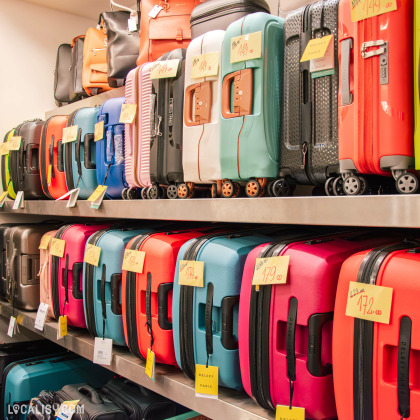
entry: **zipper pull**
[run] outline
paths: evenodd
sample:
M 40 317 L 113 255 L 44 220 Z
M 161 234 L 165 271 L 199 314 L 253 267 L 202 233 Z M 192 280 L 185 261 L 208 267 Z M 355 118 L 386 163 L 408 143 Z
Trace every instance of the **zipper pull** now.
M 158 136 L 162 136 L 162 131 L 161 133 L 160 128 L 162 120 L 162 116 L 159 115 L 158 118 L 158 122 L 156 131 L 156 135 Z
M 302 154 L 303 154 L 302 158 L 302 162 L 301 169 L 305 169 L 306 165 L 306 159 L 308 151 L 308 145 L 305 141 L 302 146 Z

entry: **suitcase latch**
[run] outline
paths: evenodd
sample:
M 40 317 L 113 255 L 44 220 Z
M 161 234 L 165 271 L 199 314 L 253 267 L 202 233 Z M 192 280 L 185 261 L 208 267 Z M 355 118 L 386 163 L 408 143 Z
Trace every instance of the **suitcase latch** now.
M 380 84 L 385 85 L 389 83 L 389 71 L 388 48 L 388 42 L 381 40 L 371 41 L 363 43 L 361 48 L 362 58 L 366 59 L 378 56 L 380 57 Z M 376 49 L 370 49 L 376 47 L 380 47 Z
M 189 86 L 186 90 L 185 93 L 184 121 L 186 126 L 193 126 L 203 124 L 211 123 L 211 81 L 206 81 Z

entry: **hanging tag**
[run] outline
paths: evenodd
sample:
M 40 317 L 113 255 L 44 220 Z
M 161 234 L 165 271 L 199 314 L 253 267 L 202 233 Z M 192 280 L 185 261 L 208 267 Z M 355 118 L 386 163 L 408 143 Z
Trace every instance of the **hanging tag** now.
M 145 252 L 136 250 L 129 249 L 125 249 L 122 267 L 122 269 L 127 271 L 139 273 L 143 273 L 143 269 L 145 257 Z
M 41 241 L 38 249 L 41 249 L 48 250 L 49 246 L 50 246 L 50 242 L 53 236 L 45 234 L 41 239 Z
M 162 7 L 158 5 L 155 5 L 147 15 L 154 19 L 155 18 L 156 18 L 162 9 Z
M 84 257 L 84 262 L 88 263 L 95 266 L 98 266 L 101 250 L 101 248 L 92 244 L 87 244 L 86 247 Z
M 218 397 L 218 366 L 210 366 L 200 365 L 196 364 L 195 381 L 195 396 L 198 397 L 217 399 Z
M 6 192 L 5 190 L 0 196 L 0 208 L 3 207 L 8 194 L 7 190 Z
M 171 78 L 177 76 L 178 69 L 180 60 L 178 59 L 173 59 L 171 60 L 161 61 L 157 61 L 153 64 L 153 68 L 151 69 L 150 78 L 151 79 Z
M 110 365 L 112 358 L 112 347 L 113 339 L 104 339 L 99 337 L 95 337 L 94 352 L 94 356 L 93 363 L 103 365 Z
M 8 150 L 11 151 L 17 151 L 19 150 L 21 145 L 21 141 L 22 137 L 20 136 L 15 136 L 11 138 L 10 142 L 6 143 L 8 144 Z
M 67 334 L 67 316 L 60 316 L 59 319 L 58 324 L 57 335 L 57 339 L 60 339 L 66 336 Z
M 350 282 L 346 310 L 346 315 L 357 318 L 382 323 L 389 324 L 390 320 L 390 315 L 392 303 L 393 292 L 393 288 L 355 282 Z
M 95 124 L 94 133 L 94 142 L 96 142 L 103 139 L 104 137 L 104 120 L 101 121 Z
M 321 38 L 317 38 L 311 39 L 308 43 L 302 56 L 300 62 L 306 62 L 306 61 L 319 59 L 324 57 L 331 42 L 334 38 L 334 35 L 329 35 Z
M 277 257 L 256 258 L 253 276 L 252 285 L 265 285 L 284 284 L 286 283 L 290 256 L 275 256 Z
M 35 321 L 34 328 L 40 331 L 43 331 L 45 322 L 47 316 L 48 310 L 49 305 L 45 303 L 41 302 L 38 309 Z
M 133 18 L 129 18 L 128 21 L 128 31 L 131 32 L 135 32 L 137 29 L 137 19 Z
M 56 238 L 52 238 L 50 248 L 50 254 L 61 258 L 64 256 L 65 246 L 65 241 L 61 239 Z
M 334 49 L 335 51 L 334 37 L 335 36 L 331 35 L 331 39 L 327 47 L 327 49 L 323 57 L 316 59 L 312 59 L 310 62 L 310 68 L 311 78 L 313 79 L 326 76 L 333 75 L 335 72 Z
M 80 190 L 80 188 L 77 188 L 70 191 L 70 197 L 67 203 L 66 207 L 68 208 L 72 208 L 76 206 L 78 197 Z
M 23 209 L 25 205 L 24 202 L 24 192 L 22 191 L 18 191 L 18 192 L 16 195 L 12 209 L 15 210 L 20 209 L 18 208 Z
M 276 410 L 276 420 L 305 420 L 305 409 L 303 408 L 297 407 L 293 407 L 291 408 L 288 406 L 277 405 Z
M 145 371 L 146 375 L 150 377 L 154 382 L 155 380 L 155 355 L 153 351 L 149 348 L 148 347 L 147 353 L 146 366 Z
M 63 128 L 63 133 L 62 142 L 63 144 L 76 141 L 77 140 L 78 132 L 78 126 L 76 125 L 72 126 Z
M 9 147 L 8 142 L 5 142 L 0 145 L 0 156 L 7 155 L 9 154 Z
M 261 58 L 262 50 L 262 31 L 253 33 L 239 36 L 231 38 L 231 45 L 230 62 L 233 63 L 254 59 Z
M 179 263 L 179 277 L 178 284 L 186 286 L 204 287 L 204 261 L 193 261 L 181 260 Z
M 8 329 L 7 335 L 12 338 L 16 331 L 16 317 L 12 316 L 11 316 Z
M 102 203 L 103 200 L 107 189 L 107 186 L 101 185 L 99 185 L 92 194 L 92 195 L 86 200 L 91 202 L 91 208 L 93 208 L 98 209 Z
M 121 123 L 132 124 L 136 115 L 137 109 L 137 104 L 132 104 L 124 103 L 126 104 L 122 104 L 119 122 Z
M 214 53 L 209 53 L 198 55 L 193 57 L 191 71 L 191 78 L 198 78 L 209 77 L 218 75 L 219 67 L 219 52 L 212 52 Z
M 354 0 L 348 3 L 351 8 L 351 17 L 353 22 L 355 22 L 373 17 L 382 14 L 397 10 L 397 0 L 382 0 L 368 1 Z
M 55 419 L 58 420 L 69 420 L 74 416 L 72 415 L 76 412 L 77 406 L 77 405 L 80 400 L 74 400 L 72 401 L 65 401 L 63 402 L 55 413 Z

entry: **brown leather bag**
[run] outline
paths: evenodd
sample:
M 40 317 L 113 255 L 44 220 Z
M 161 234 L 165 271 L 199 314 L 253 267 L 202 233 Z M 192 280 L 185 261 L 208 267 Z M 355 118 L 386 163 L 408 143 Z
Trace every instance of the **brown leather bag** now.
M 137 60 L 137 65 L 154 61 L 164 54 L 178 48 L 187 48 L 191 40 L 190 17 L 192 11 L 196 5 L 204 2 L 204 0 L 166 0 L 159 2 L 155 0 L 141 0 L 140 46 L 139 56 Z M 156 17 L 152 18 L 149 14 L 156 5 L 158 5 L 163 8 Z

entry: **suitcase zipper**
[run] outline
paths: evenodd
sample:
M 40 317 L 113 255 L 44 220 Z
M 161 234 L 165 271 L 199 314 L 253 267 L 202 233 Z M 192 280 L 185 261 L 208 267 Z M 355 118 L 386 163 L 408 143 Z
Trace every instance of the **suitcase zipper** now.
M 46 156 L 45 158 L 46 150 L 46 140 L 48 125 L 49 121 L 54 117 L 49 117 L 44 124 L 42 132 L 41 143 L 40 148 L 41 160 L 40 175 L 42 188 L 45 194 L 48 198 L 53 199 L 52 195 L 49 193 L 48 186 L 48 182 L 47 177 L 48 169 L 46 166 Z

